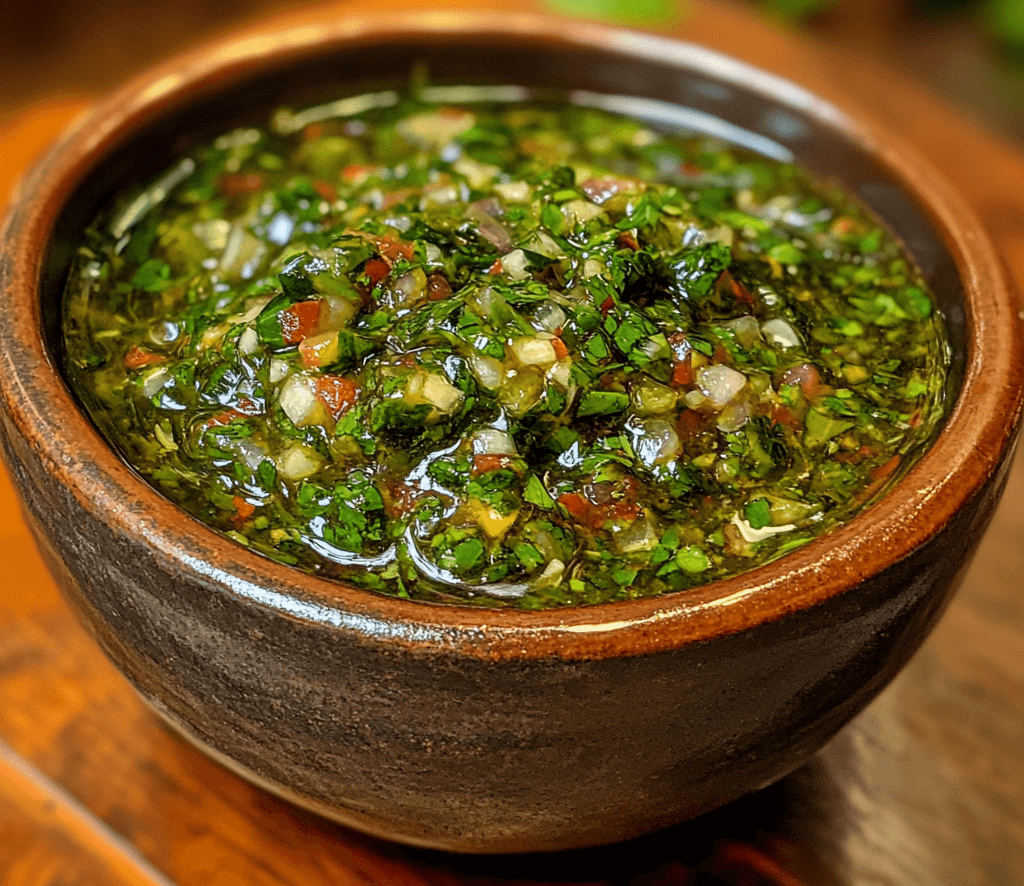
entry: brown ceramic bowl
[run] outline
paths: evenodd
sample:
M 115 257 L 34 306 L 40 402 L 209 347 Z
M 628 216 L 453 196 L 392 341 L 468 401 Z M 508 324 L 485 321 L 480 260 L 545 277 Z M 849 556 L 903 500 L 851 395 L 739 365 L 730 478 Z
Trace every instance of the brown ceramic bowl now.
M 998 260 L 980 228 L 938 178 L 885 134 L 786 82 L 695 46 L 594 26 L 527 16 L 461 12 L 381 16 L 364 13 L 229 41 L 161 67 L 98 106 L 35 171 L 7 223 L 0 269 L 6 314 L 0 329 L 1 440 L 31 527 L 60 585 L 101 647 L 155 709 L 205 751 L 259 785 L 355 828 L 412 844 L 473 852 L 559 849 L 620 840 L 694 816 L 778 779 L 805 761 L 889 681 L 926 637 L 963 573 L 1002 492 L 1021 410 L 1022 329 Z M 719 118 L 791 151 L 806 167 L 842 181 L 901 237 L 936 291 L 951 328 L 955 364 L 948 386 L 955 405 L 936 444 L 881 502 L 834 533 L 749 574 L 676 595 L 564 611 L 500 612 L 401 601 L 312 578 L 249 552 L 204 527 L 161 497 L 114 454 L 83 414 L 60 374 L 59 302 L 68 261 L 86 223 L 117 186 L 154 173 L 190 144 L 286 102 L 403 79 L 417 59 L 427 59 L 434 81 L 536 84 L 652 98 Z

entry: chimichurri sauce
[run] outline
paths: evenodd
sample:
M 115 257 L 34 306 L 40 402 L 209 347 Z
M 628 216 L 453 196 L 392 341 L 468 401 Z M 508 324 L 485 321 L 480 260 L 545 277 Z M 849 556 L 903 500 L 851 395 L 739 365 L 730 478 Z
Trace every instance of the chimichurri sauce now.
M 275 116 L 265 128 L 237 128 L 183 160 L 143 191 L 127 194 L 89 230 L 68 285 L 65 314 L 68 372 L 99 429 L 146 479 L 194 516 L 271 559 L 378 592 L 429 601 L 530 608 L 597 603 L 685 590 L 770 561 L 844 522 L 878 496 L 933 439 L 942 418 L 947 348 L 933 299 L 897 242 L 848 197 L 789 166 L 702 137 L 681 138 L 594 108 L 540 102 L 435 104 L 384 92 Z

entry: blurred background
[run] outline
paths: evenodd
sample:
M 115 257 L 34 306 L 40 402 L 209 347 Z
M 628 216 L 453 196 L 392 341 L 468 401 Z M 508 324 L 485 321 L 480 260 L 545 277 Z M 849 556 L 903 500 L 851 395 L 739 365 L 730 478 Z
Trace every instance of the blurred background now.
M 1024 0 L 719 0 L 752 8 L 786 28 L 797 29 L 829 48 L 878 61 L 941 94 L 975 118 L 1019 144 L 1024 144 Z M 215 34 L 273 12 L 308 4 L 296 0 L 109 0 L 0 0 L 0 121 L 56 96 L 88 96 L 104 92 L 154 62 Z M 673 20 L 686 14 L 686 0 L 538 0 L 533 4 L 645 27 L 670 28 Z

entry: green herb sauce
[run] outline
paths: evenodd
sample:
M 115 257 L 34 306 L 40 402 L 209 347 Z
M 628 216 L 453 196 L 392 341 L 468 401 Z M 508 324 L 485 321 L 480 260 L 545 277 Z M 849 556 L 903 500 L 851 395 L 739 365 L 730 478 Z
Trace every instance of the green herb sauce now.
M 590 604 L 685 590 L 768 562 L 841 524 L 876 499 L 933 439 L 941 422 L 948 347 L 928 289 L 895 240 L 845 195 L 794 168 L 703 137 L 681 138 L 595 108 L 538 103 L 442 105 L 380 93 L 294 113 L 281 110 L 266 128 L 235 129 L 185 159 L 145 190 L 125 195 L 89 230 L 68 284 L 65 317 L 68 375 L 95 423 L 141 475 L 194 516 L 274 560 L 378 592 L 423 600 L 531 608 Z

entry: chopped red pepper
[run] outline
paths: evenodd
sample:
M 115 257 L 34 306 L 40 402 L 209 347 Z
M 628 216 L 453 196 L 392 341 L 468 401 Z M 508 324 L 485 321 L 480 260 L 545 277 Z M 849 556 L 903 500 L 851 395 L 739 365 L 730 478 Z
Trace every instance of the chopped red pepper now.
M 389 237 L 377 237 L 373 239 L 377 245 L 380 255 L 386 260 L 393 264 L 401 258 L 411 261 L 414 257 L 415 251 L 413 244 L 404 243 Z
M 434 301 L 442 300 L 448 297 L 452 291 L 450 285 L 445 277 L 437 272 L 429 276 L 427 280 L 427 291 L 428 299 Z
M 707 427 L 707 419 L 703 414 L 691 409 L 684 409 L 680 414 L 676 422 L 676 427 L 677 433 L 682 440 L 687 440 L 703 432 Z
M 490 472 L 491 471 L 501 469 L 509 466 L 511 460 L 511 456 L 500 454 L 480 454 L 473 457 L 472 473 L 474 476 Z
M 616 244 L 621 248 L 627 248 L 635 251 L 639 251 L 641 247 L 635 236 L 629 231 L 622 231 L 616 239 Z
M 556 357 L 559 361 L 567 357 L 569 353 L 568 348 L 560 337 L 556 337 L 550 340 L 555 351 Z
M 240 496 L 233 496 L 233 503 L 235 508 L 236 514 L 231 518 L 233 522 L 243 522 L 253 515 L 256 509 L 255 505 Z
M 357 164 L 350 164 L 343 169 L 341 173 L 342 180 L 350 184 L 358 184 L 367 178 L 373 169 L 365 165 Z
M 138 369 L 145 366 L 160 363 L 166 361 L 168 357 L 147 351 L 138 346 L 134 346 L 126 352 L 124 359 L 124 364 L 127 369 L 132 370 Z
M 798 384 L 805 397 L 809 400 L 813 400 L 816 395 L 822 392 L 823 384 L 820 374 L 815 366 L 808 363 L 804 363 L 786 370 L 782 375 L 780 381 L 783 386 L 787 385 Z
M 265 185 L 265 178 L 257 173 L 239 173 L 235 174 L 227 174 L 221 177 L 219 184 L 222 192 L 227 196 L 236 196 L 255 192 L 261 190 Z
M 340 376 L 324 375 L 315 380 L 315 395 L 318 401 L 323 405 L 334 420 L 338 419 L 354 405 L 358 398 L 360 388 L 351 380 Z
M 692 365 L 692 352 L 687 354 L 684 359 L 675 363 L 670 382 L 673 387 L 682 387 L 692 384 L 694 380 L 694 373 Z
M 325 200 L 329 202 L 334 202 L 337 198 L 337 193 L 334 187 L 328 182 L 321 180 L 316 180 L 312 185 L 315 191 Z
M 368 259 L 364 266 L 364 272 L 371 282 L 373 286 L 377 285 L 390 274 L 391 267 L 387 262 L 381 259 Z
M 282 339 L 286 345 L 295 345 L 316 331 L 319 324 L 321 312 L 323 304 L 321 300 L 311 300 L 297 303 L 282 311 L 278 315 L 281 326 Z

